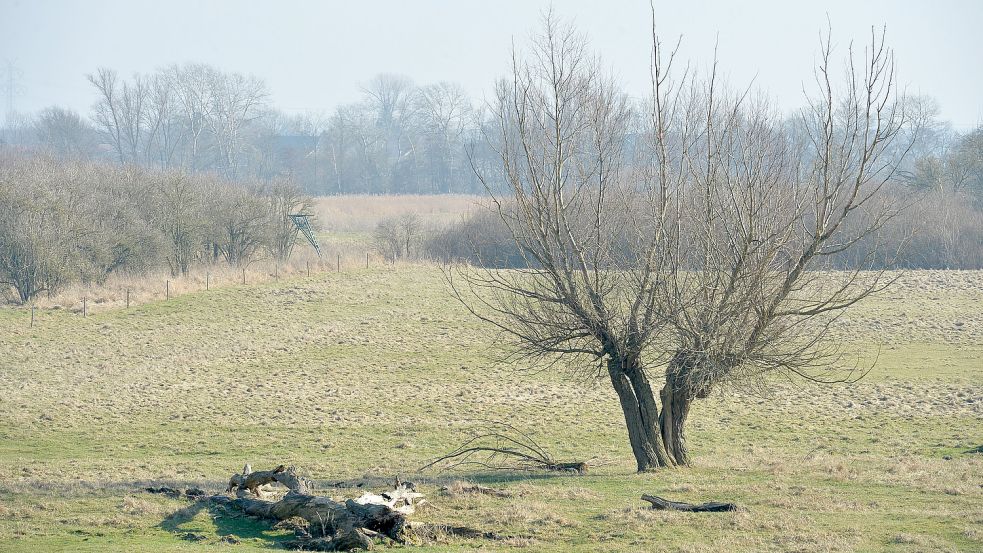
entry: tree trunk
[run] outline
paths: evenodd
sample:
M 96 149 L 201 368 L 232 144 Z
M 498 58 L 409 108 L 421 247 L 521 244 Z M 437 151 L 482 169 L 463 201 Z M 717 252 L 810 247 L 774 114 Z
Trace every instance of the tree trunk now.
M 669 454 L 663 443 L 658 406 L 650 383 L 638 363 L 628 360 L 613 358 L 607 363 L 612 384 L 618 395 L 624 415 L 631 445 L 637 464 L 638 471 L 642 472 L 675 465 L 674 457 Z
M 673 377 L 667 375 L 665 384 L 660 393 L 662 405 L 659 421 L 661 435 L 667 451 L 676 465 L 687 465 L 689 461 L 685 441 L 684 426 L 690 407 L 692 399 L 688 389 L 678 384 Z

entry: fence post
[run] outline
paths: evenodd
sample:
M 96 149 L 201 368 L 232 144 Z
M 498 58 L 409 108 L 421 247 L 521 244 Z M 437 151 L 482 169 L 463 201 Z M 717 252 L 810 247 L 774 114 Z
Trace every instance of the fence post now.
M 165 283 L 165 300 L 168 300 L 169 298 L 169 280 L 166 280 Z
M 306 261 L 307 275 L 309 278 L 310 276 L 310 260 Z
M 367 270 L 369 267 L 369 254 L 370 253 L 366 252 L 366 262 L 365 264 Z
M 31 320 L 30 327 L 33 328 L 35 323 L 35 315 L 36 307 L 33 303 L 31 306 Z
M 206 274 L 206 291 L 210 290 L 209 289 L 209 279 L 210 275 L 207 271 Z
M 336 271 L 339 272 L 340 272 L 340 253 L 336 254 Z
M 82 311 L 83 317 L 87 317 L 87 297 L 83 296 L 83 307 Z
M 245 285 L 246 283 L 246 272 L 244 267 L 242 270 L 242 284 Z
M 126 308 L 128 309 L 130 305 L 130 289 L 126 287 L 125 294 L 125 300 Z

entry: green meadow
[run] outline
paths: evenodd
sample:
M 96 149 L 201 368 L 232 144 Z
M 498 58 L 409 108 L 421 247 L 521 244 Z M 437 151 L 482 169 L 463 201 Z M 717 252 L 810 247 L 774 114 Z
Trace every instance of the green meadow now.
M 382 490 L 396 475 L 415 481 L 428 500 L 412 520 L 469 526 L 501 534 L 501 539 L 447 539 L 403 546 L 408 551 L 794 551 L 980 551 L 983 539 L 983 272 L 910 272 L 880 296 L 859 304 L 835 329 L 834 339 L 874 368 L 853 385 L 825 385 L 776 379 L 760 390 L 725 388 L 693 406 L 689 427 L 692 467 L 636 475 L 617 398 L 607 382 L 504 363 L 501 339 L 450 297 L 440 269 L 426 266 L 399 266 L 295 276 L 268 283 L 226 286 L 132 307 L 97 309 L 85 318 L 67 309 L 40 309 L 32 329 L 28 309 L 0 308 L 0 372 L 6 387 L 0 395 L 0 551 L 270 551 L 291 537 L 288 530 L 179 499 L 143 492 L 146 486 L 198 487 L 217 493 L 246 462 L 258 470 L 291 464 L 319 484 L 320 493 L 338 498 L 358 496 L 362 490 L 334 485 L 344 481 Z M 586 475 L 478 470 L 418 471 L 427 461 L 456 447 L 486 420 L 505 420 L 531 435 L 560 460 L 600 459 Z M 643 492 L 688 502 L 733 501 L 741 507 L 734 513 L 653 512 L 640 498 Z M 509 498 L 441 493 L 440 488 L 461 479 L 511 491 Z

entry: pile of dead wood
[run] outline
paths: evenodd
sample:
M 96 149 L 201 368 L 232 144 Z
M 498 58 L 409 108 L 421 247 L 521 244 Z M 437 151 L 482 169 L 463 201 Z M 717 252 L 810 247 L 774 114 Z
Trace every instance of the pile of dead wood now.
M 347 551 L 370 549 L 373 543 L 404 544 L 408 542 L 431 543 L 448 538 L 504 540 L 511 536 L 463 526 L 411 522 L 406 519 L 427 502 L 422 493 L 417 492 L 414 484 L 396 478 L 391 490 L 380 493 L 364 493 L 358 498 L 339 500 L 314 493 L 315 484 L 299 476 L 295 468 L 281 465 L 271 470 L 255 471 L 247 464 L 241 472 L 231 476 L 225 494 L 209 494 L 196 488 L 183 491 L 168 487 L 144 488 L 148 492 L 201 502 L 207 502 L 224 510 L 237 512 L 292 528 L 296 538 L 286 544 L 289 548 L 312 551 Z M 456 484 L 452 489 L 444 489 L 445 493 L 478 493 L 509 497 L 507 492 L 476 485 Z M 361 487 L 365 482 L 359 482 L 355 487 Z
M 230 503 L 234 507 L 251 516 L 278 521 L 300 518 L 307 522 L 307 529 L 299 529 L 296 546 L 309 550 L 332 551 L 346 551 L 369 548 L 374 539 L 383 538 L 401 543 L 406 540 L 407 516 L 413 514 L 418 506 L 424 503 L 423 494 L 416 492 L 413 484 L 396 481 L 392 490 L 380 494 L 366 493 L 355 499 L 337 501 L 325 496 L 313 495 L 311 483 L 297 476 L 295 469 L 281 465 L 272 470 L 252 472 L 247 464 L 241 474 L 232 475 L 227 492 L 236 492 L 236 499 L 214 495 L 213 500 Z M 275 502 L 267 498 L 270 492 L 263 487 L 275 482 L 287 487 L 288 493 Z
M 397 478 L 392 489 L 381 494 L 365 493 L 354 499 L 336 500 L 329 497 L 314 494 L 314 487 L 311 482 L 299 476 L 294 468 L 281 465 L 271 470 L 255 471 L 247 464 L 241 473 L 232 475 L 225 494 L 210 495 L 196 489 L 183 492 L 170 488 L 147 488 L 145 491 L 210 503 L 251 516 L 277 523 L 291 521 L 297 538 L 288 544 L 290 548 L 315 551 L 347 551 L 369 549 L 374 541 L 405 543 L 411 528 L 406 520 L 425 500 L 412 483 L 402 482 Z M 276 483 L 282 485 L 286 490 L 275 488 Z

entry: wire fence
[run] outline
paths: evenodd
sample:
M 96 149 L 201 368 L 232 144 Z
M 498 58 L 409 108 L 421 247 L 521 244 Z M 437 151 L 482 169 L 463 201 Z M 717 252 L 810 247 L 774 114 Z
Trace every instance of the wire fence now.
M 187 294 L 211 291 L 217 289 L 277 282 L 284 278 L 308 278 L 330 273 L 398 266 L 395 260 L 387 259 L 373 252 L 355 255 L 332 252 L 321 257 L 305 256 L 288 263 L 254 263 L 238 267 L 217 264 L 203 266 L 184 275 L 163 274 L 121 278 L 117 281 L 95 285 L 85 284 L 74 285 L 56 294 L 34 299 L 26 305 L 14 307 L 30 315 L 26 321 L 31 329 L 40 326 L 46 312 L 68 312 L 84 318 L 91 316 L 93 306 L 100 312 L 118 309 L 125 309 L 159 301 L 168 301 Z

